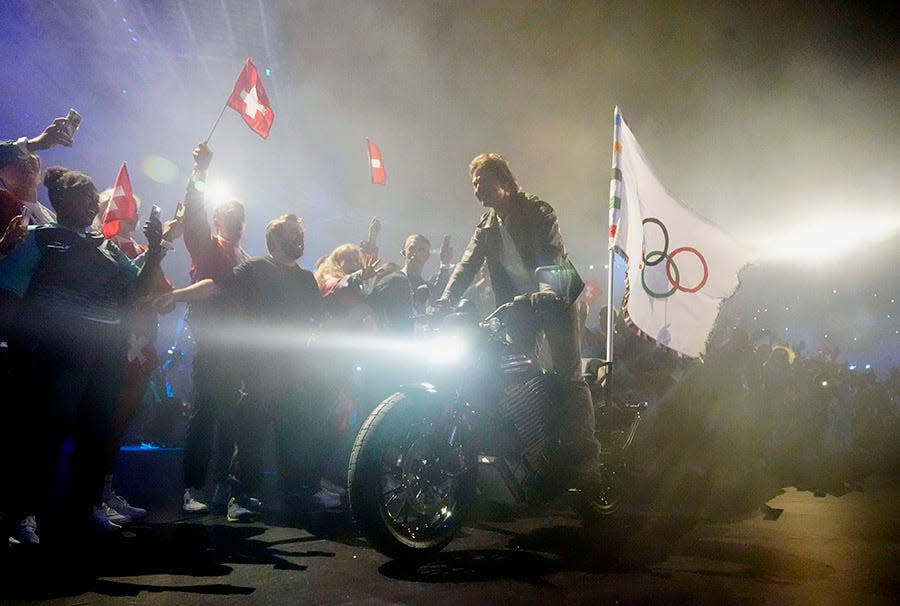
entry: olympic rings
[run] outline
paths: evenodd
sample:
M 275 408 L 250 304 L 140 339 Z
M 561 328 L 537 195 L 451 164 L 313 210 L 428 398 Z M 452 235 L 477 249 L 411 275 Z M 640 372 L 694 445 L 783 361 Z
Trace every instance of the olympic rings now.
M 700 290 L 707 282 L 709 275 L 708 266 L 704 257 L 693 247 L 684 246 L 675 249 L 668 255 L 666 269 L 667 276 L 672 284 L 679 290 L 683 292 L 694 293 Z M 682 252 L 692 252 L 698 257 L 703 267 L 703 276 L 698 285 L 692 288 L 687 288 L 680 285 L 680 282 L 677 267 L 674 263 L 674 256 Z M 675 268 L 676 275 L 673 279 L 670 268 Z
M 677 266 L 672 261 L 667 261 L 667 277 L 670 264 L 674 268 L 676 276 L 673 287 L 669 290 L 665 292 L 655 292 L 650 289 L 646 283 L 645 272 L 646 266 L 651 265 L 645 262 L 645 266 L 641 272 L 641 279 L 644 290 L 653 298 L 667 298 L 673 295 L 678 288 L 677 284 L 680 276 Z M 659 259 L 654 264 L 658 263 L 667 256 L 660 251 L 652 251 L 649 255 L 659 255 Z M 670 277 L 669 279 L 670 283 L 673 283 Z
M 648 254 L 643 255 L 644 264 L 647 266 L 654 266 L 660 263 L 666 256 L 666 251 L 668 251 L 669 245 L 669 237 L 668 232 L 664 224 L 658 219 L 652 217 L 643 220 L 642 225 L 646 225 L 648 223 L 653 223 L 658 225 L 662 232 L 664 239 L 663 251 L 654 251 L 649 254 L 660 253 L 659 258 L 653 262 L 648 261 Z
M 641 277 L 642 286 L 647 294 L 654 298 L 662 299 L 670 297 L 677 291 L 689 293 L 696 293 L 706 285 L 709 275 L 709 269 L 706 259 L 696 248 L 688 246 L 681 246 L 669 252 L 669 235 L 666 227 L 659 219 L 652 217 L 642 220 L 642 226 L 652 222 L 661 229 L 664 239 L 663 249 L 646 252 L 642 257 Z M 692 287 L 683 286 L 680 282 L 680 272 L 674 258 L 678 253 L 689 252 L 695 254 L 700 261 L 703 269 L 703 275 L 697 285 Z M 648 287 L 645 276 L 646 268 L 657 265 L 666 259 L 666 275 L 669 282 L 672 286 L 670 290 L 662 292 L 653 291 Z

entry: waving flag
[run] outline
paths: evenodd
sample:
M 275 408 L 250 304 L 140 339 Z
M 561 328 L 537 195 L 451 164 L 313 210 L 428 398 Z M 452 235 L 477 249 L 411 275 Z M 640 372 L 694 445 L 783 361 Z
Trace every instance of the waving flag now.
M 674 198 L 659 181 L 617 106 L 615 113 L 613 168 L 610 190 L 609 244 L 625 256 L 627 264 L 624 308 L 626 321 L 657 342 L 690 357 L 701 357 L 705 352 L 707 339 L 714 326 L 722 301 L 733 294 L 739 284 L 738 274 L 750 261 L 750 255 L 718 228 L 697 215 Z
M 122 221 L 134 220 L 137 215 L 137 206 L 127 168 L 127 164 L 123 161 L 118 172 L 113 190 L 113 194 L 103 218 L 102 232 L 105 238 L 112 238 L 119 233 Z
M 366 141 L 367 142 L 368 154 L 372 184 L 384 185 L 386 181 L 386 174 L 380 151 L 376 144 L 367 138 Z
M 238 77 L 228 101 L 227 105 L 237 111 L 251 129 L 263 138 L 267 139 L 274 120 L 274 114 L 266 92 L 260 80 L 257 69 L 248 57 Z

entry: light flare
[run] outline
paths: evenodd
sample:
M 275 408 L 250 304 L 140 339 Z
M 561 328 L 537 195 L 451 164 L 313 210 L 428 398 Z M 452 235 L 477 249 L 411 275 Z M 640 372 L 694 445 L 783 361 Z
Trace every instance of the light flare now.
M 759 258 L 774 261 L 787 261 L 810 265 L 817 265 L 827 263 L 888 239 L 896 235 L 900 228 L 900 215 L 871 216 L 860 213 L 825 216 L 809 218 L 789 229 L 766 238 L 761 238 Z

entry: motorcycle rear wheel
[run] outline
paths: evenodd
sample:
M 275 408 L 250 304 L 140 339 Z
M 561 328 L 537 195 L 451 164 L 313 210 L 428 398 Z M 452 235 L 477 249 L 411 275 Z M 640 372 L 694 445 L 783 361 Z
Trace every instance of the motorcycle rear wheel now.
M 599 477 L 590 483 L 590 488 L 583 491 L 579 500 L 579 514 L 586 526 L 591 527 L 601 527 L 611 523 L 617 518 L 622 506 L 623 490 L 625 468 L 621 461 L 609 461 L 600 466 Z
M 394 559 L 424 561 L 433 557 L 453 539 L 471 509 L 475 497 L 478 465 L 476 458 L 459 439 L 462 433 L 459 425 L 435 404 L 406 393 L 396 393 L 380 404 L 365 421 L 356 439 L 350 459 L 348 478 L 350 503 L 357 529 L 377 550 Z

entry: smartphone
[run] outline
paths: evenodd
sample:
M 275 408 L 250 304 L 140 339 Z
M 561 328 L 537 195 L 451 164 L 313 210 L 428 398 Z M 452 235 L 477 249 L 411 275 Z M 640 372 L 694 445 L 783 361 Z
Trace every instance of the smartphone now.
M 80 113 L 76 110 L 74 108 L 70 108 L 66 116 L 66 123 L 67 121 L 70 136 L 74 136 L 75 133 L 78 129 L 82 121 L 82 117 Z
M 160 216 L 161 210 L 159 206 L 154 204 L 151 209 L 150 218 L 151 220 L 156 219 L 158 220 Z
M 31 211 L 27 207 L 23 207 L 22 214 L 21 212 L 22 217 L 20 221 L 20 225 L 27 228 L 31 221 Z

